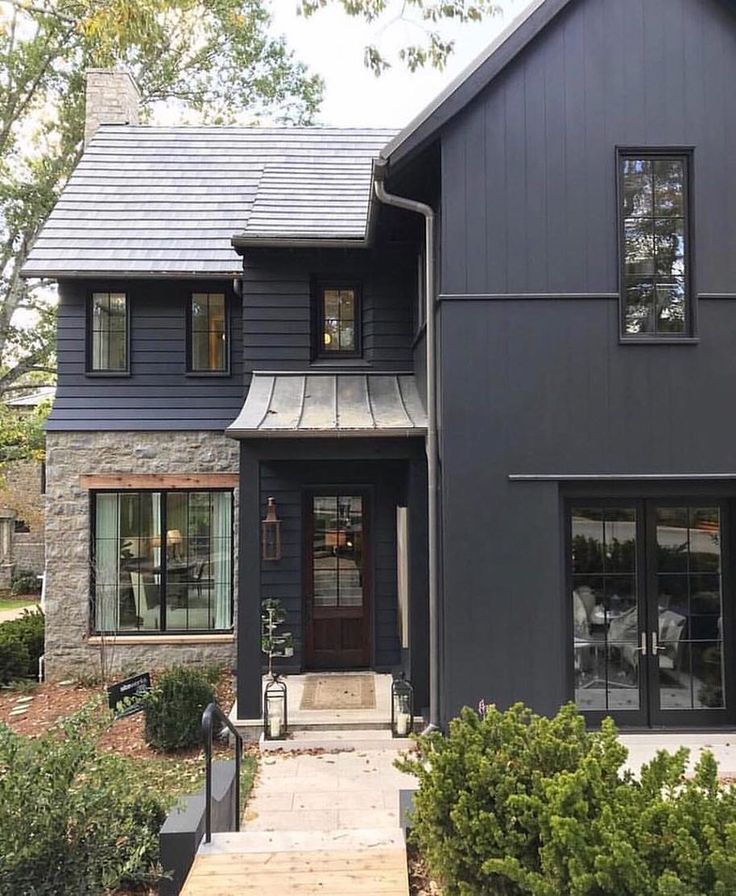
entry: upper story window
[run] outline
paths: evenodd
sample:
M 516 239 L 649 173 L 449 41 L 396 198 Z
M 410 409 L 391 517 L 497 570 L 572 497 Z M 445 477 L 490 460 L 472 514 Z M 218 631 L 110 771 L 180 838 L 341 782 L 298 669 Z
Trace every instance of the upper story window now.
M 227 373 L 229 368 L 229 360 L 227 307 L 225 295 L 220 293 L 194 293 L 191 297 L 191 303 L 189 311 L 189 332 L 190 340 L 188 368 L 191 373 Z
M 318 306 L 318 336 L 317 355 L 324 358 L 343 357 L 355 357 L 361 355 L 360 308 L 360 293 L 356 286 L 331 284 L 320 286 L 317 296 Z
M 128 306 L 126 293 L 113 292 L 94 292 L 89 307 L 89 346 L 88 371 L 93 372 L 125 373 L 128 369 Z
M 691 335 L 691 315 L 689 245 L 689 156 L 685 154 L 625 152 L 620 155 L 619 197 L 622 225 L 622 336 L 627 337 L 685 337 Z

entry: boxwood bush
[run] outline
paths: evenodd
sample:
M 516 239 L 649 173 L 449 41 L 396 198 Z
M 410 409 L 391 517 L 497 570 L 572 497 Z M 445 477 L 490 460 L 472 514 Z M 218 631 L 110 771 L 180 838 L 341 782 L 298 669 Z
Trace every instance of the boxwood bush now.
M 189 666 L 178 666 L 159 674 L 144 702 L 144 736 L 147 743 L 156 749 L 170 751 L 201 744 L 201 718 L 206 706 L 215 700 L 212 678 L 212 670 Z
M 151 787 L 131 777 L 128 759 L 97 751 L 95 744 L 100 732 L 100 713 L 91 707 L 66 721 L 61 732 L 50 732 L 37 739 L 22 737 L 0 723 L 0 893 L 16 896 L 89 896 L 109 892 L 118 887 L 152 883 L 157 877 L 158 833 L 167 809 Z
M 417 776 L 421 786 L 416 796 L 412 837 L 448 896 L 607 896 L 724 896 L 736 893 L 736 791 L 719 785 L 717 765 L 709 752 L 700 757 L 693 774 L 686 776 L 688 751 L 683 749 L 671 755 L 661 751 L 636 777 L 623 769 L 627 754 L 610 719 L 597 731 L 587 732 L 583 719 L 574 706 L 565 706 L 554 719 L 539 717 L 520 704 L 503 713 L 490 706 L 481 715 L 467 708 L 451 724 L 446 738 L 436 733 L 418 738 L 419 752 L 400 765 Z
M 35 609 L 31 611 L 25 610 L 20 617 L 0 624 L 0 685 L 15 679 L 36 678 L 38 671 L 38 661 L 44 650 L 44 615 L 40 610 Z

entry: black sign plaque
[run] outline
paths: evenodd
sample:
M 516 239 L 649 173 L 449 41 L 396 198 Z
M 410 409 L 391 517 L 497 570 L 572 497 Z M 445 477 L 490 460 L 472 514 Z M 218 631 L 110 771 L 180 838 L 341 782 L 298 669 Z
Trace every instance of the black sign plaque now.
M 150 673 L 142 673 L 115 684 L 107 688 L 109 708 L 114 712 L 116 718 L 120 718 L 142 710 L 143 706 L 142 698 L 151 688 Z

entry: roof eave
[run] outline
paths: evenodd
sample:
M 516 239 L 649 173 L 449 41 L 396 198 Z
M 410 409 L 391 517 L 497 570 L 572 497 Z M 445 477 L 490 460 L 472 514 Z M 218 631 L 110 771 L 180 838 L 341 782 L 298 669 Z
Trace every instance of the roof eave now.
M 177 279 L 228 280 L 242 275 L 242 268 L 234 267 L 232 271 L 177 271 L 155 270 L 110 270 L 106 269 L 92 270 L 56 269 L 37 269 L 25 267 L 21 270 L 20 275 L 23 279 L 64 280 L 65 279 Z
M 510 23 L 508 27 L 426 107 L 397 135 L 380 151 L 380 158 L 384 164 L 395 166 L 423 148 L 433 140 L 440 128 L 450 120 L 519 55 L 523 49 L 573 0 L 533 0 L 532 4 Z
M 243 250 L 257 248 L 369 248 L 370 240 L 367 236 L 359 237 L 288 237 L 263 235 L 258 237 L 250 236 L 236 236 L 232 238 L 231 243 L 236 250 Z
M 409 428 L 367 428 L 345 429 L 242 429 L 229 427 L 224 431 L 230 438 L 241 439 L 305 438 L 309 439 L 318 438 L 354 438 L 359 437 L 382 438 L 401 438 L 424 437 L 426 433 L 426 427 L 417 426 Z

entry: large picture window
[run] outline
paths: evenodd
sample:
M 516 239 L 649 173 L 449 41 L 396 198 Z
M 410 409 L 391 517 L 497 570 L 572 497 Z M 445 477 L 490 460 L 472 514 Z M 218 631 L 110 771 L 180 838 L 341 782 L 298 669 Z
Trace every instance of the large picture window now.
M 229 365 L 227 310 L 225 295 L 220 293 L 194 293 L 191 298 L 189 319 L 190 337 L 189 370 L 195 373 L 227 373 Z
M 228 631 L 232 625 L 232 493 L 227 491 L 94 492 L 93 573 L 94 625 L 99 632 L 191 632 Z
M 689 157 L 685 155 L 626 153 L 620 155 L 620 200 L 622 231 L 622 336 L 627 337 L 682 337 L 691 335 L 691 321 L 689 271 Z
M 125 293 L 102 292 L 92 294 L 89 309 L 89 346 L 88 371 L 93 372 L 123 373 L 128 371 L 128 316 L 127 297 Z

